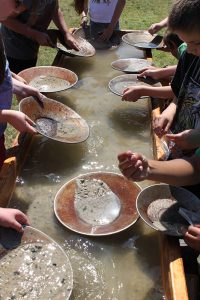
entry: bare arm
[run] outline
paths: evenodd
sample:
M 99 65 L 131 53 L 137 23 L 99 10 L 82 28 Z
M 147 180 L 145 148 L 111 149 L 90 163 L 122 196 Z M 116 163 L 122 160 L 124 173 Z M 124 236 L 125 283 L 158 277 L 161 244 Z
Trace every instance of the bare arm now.
M 105 41 L 103 40 L 108 40 L 111 36 L 112 35 L 116 25 L 119 20 L 123 10 L 126 3 L 126 0 L 119 0 L 116 6 L 113 16 L 109 25 L 107 28 L 99 38 L 100 40 Z
M 53 47 L 54 46 L 50 38 L 46 33 L 35 30 L 25 24 L 21 23 L 21 22 L 14 18 L 10 18 L 3 22 L 2 22 L 5 26 L 18 33 L 36 41 L 39 45 L 45 46 L 49 46 Z
M 61 32 L 62 32 L 65 43 L 71 48 L 76 49 L 74 50 L 79 50 L 78 44 L 72 35 L 69 31 L 67 27 L 67 25 L 64 18 L 63 14 L 59 8 L 60 7 L 58 7 L 53 17 L 53 21 L 54 23 Z
M 185 158 L 181 159 L 177 159 L 169 161 L 164 161 L 164 162 L 152 160 L 148 160 L 149 166 L 149 173 L 147 179 L 163 182 L 169 184 L 180 186 L 189 185 L 193 185 L 199 183 L 200 183 L 200 158 L 195 155 L 189 159 Z
M 141 181 L 146 179 L 161 182 L 178 186 L 191 185 L 195 184 L 200 183 L 200 158 L 195 154 L 190 158 L 186 158 L 176 159 L 169 161 L 159 161 L 148 159 L 140 153 L 135 153 L 128 151 L 118 155 L 119 164 L 119 168 L 123 175 L 132 180 L 137 181 Z
M 157 98 L 169 99 L 173 99 L 174 98 L 174 94 L 170 86 L 156 87 L 146 86 L 142 86 L 142 85 L 140 86 L 136 86 L 130 87 L 124 90 L 122 100 L 127 101 L 135 101 L 141 97 L 142 96 L 147 96 Z

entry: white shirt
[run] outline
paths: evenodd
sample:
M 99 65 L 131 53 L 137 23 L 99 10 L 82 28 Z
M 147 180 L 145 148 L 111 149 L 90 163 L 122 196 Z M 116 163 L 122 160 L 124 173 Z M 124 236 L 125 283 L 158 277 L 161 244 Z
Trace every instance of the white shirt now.
M 93 0 L 89 0 L 89 14 L 90 18 L 93 22 L 100 23 L 110 23 L 112 19 L 118 0 L 111 0 L 108 2 L 107 3 L 102 0 L 100 0 L 100 3 L 97 3 L 97 2 Z

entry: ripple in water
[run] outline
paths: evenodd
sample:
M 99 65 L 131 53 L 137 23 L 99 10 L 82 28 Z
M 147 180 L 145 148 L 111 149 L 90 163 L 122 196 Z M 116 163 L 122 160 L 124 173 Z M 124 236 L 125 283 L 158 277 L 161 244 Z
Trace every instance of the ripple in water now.
M 115 285 L 115 265 L 106 250 L 99 244 L 95 244 L 83 238 L 80 238 L 76 240 L 67 240 L 63 246 L 63 247 L 67 252 L 74 271 L 74 287 L 72 295 L 70 299 L 75 300 L 96 300 L 101 299 L 112 300 L 116 300 L 115 296 L 113 296 L 120 287 L 120 282 L 116 288 Z M 109 270 L 105 270 L 105 264 L 98 259 L 97 255 L 102 256 L 109 260 Z M 111 275 L 109 279 L 109 286 L 108 286 L 106 278 L 106 273 L 109 273 Z M 94 257 L 94 253 L 97 253 L 96 257 Z M 109 291 L 110 286 L 113 288 Z M 113 284 L 110 282 L 113 281 Z

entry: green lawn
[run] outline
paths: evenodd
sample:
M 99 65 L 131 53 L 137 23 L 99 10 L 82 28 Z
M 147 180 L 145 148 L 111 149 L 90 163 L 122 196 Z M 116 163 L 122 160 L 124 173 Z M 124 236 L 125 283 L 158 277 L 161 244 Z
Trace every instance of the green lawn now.
M 121 18 L 120 25 L 122 29 L 147 29 L 151 24 L 159 21 L 165 18 L 168 14 L 172 1 L 166 0 L 127 0 L 126 5 Z M 63 11 L 65 18 L 68 27 L 79 27 L 80 17 L 76 13 L 74 9 L 72 0 L 61 0 L 60 3 L 61 10 Z M 38 65 L 51 65 L 56 54 L 56 50 L 45 47 L 40 47 L 40 49 L 38 61 Z M 154 63 L 159 66 L 163 66 L 169 64 L 173 64 L 177 61 L 169 54 L 164 53 L 160 51 L 154 50 L 153 53 Z M 10 146 L 11 142 L 16 134 L 16 131 L 11 127 L 9 125 L 6 134 L 7 138 L 6 139 L 7 146 Z M 13 108 L 17 110 L 17 105 L 14 99 Z M 54 27 L 52 23 L 51 27 Z

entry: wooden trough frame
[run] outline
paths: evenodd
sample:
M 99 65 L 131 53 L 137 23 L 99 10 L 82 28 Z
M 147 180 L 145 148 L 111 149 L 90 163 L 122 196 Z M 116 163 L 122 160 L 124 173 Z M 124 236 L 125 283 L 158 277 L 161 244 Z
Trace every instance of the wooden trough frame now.
M 165 297 L 166 300 L 180 300 L 196 299 L 193 297 L 189 298 L 182 258 L 178 239 L 160 234 L 159 235 L 160 245 L 161 267 L 163 286 Z M 32 142 L 33 137 L 27 134 L 23 134 L 18 136 L 14 142 L 13 146 L 8 153 L 8 157 L 5 161 L 0 174 L 0 206 L 4 207 L 8 206 L 14 190 L 15 186 L 16 177 L 19 176 Z M 152 133 L 152 140 L 154 147 L 154 157 L 159 160 L 161 149 L 159 139 Z M 160 107 L 159 102 L 155 104 L 153 101 L 149 101 L 152 114 L 152 118 L 160 114 Z M 62 59 L 62 55 L 58 52 L 53 64 L 59 65 Z M 151 60 L 151 50 L 146 52 L 147 59 Z M 133 30 L 122 30 L 120 34 L 122 35 Z

